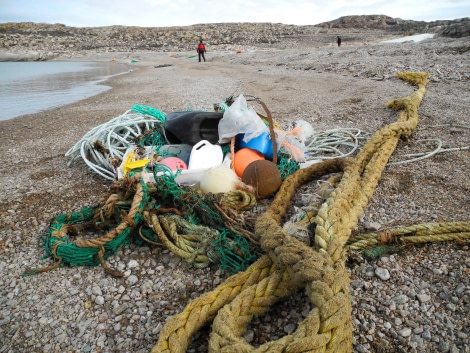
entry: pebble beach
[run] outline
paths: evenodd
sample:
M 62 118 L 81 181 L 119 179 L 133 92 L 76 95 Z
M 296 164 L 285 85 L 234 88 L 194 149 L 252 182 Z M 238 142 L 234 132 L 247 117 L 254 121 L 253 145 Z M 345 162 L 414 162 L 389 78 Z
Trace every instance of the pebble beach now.
M 426 94 L 418 111 L 420 122 L 412 135 L 400 140 L 353 235 L 432 222 L 468 222 L 470 213 L 470 116 L 468 112 L 470 71 L 469 36 L 459 39 L 439 38 L 410 42 L 330 45 L 289 49 L 251 48 L 238 53 L 234 51 L 212 51 L 208 44 L 205 62 L 198 62 L 193 52 L 174 52 L 96 53 L 59 58 L 54 60 L 114 61 L 129 65 L 129 73 L 113 77 L 106 82 L 112 89 L 79 102 L 53 109 L 0 122 L 0 183 L 3 197 L 0 202 L 0 352 L 150 352 L 167 320 L 182 311 L 191 300 L 215 288 L 231 275 L 214 264 L 204 269 L 195 269 L 163 246 L 126 244 L 107 260 L 108 265 L 125 273 L 123 278 L 112 277 L 100 267 L 63 267 L 30 276 L 24 276 L 26 269 L 50 266 L 54 261 L 45 258 L 44 240 L 52 217 L 98 204 L 112 183 L 90 170 L 82 160 L 69 165 L 65 153 L 92 128 L 124 113 L 135 104 L 152 106 L 164 112 L 200 109 L 210 111 L 227 97 L 241 94 L 259 97 L 269 108 L 275 121 L 288 131 L 296 120 L 307 120 L 316 131 L 350 127 L 358 128 L 366 140 L 385 125 L 395 122 L 399 112 L 382 108 L 388 101 L 411 94 L 416 88 L 395 77 L 398 72 L 417 71 L 430 73 Z M 346 264 L 350 279 L 353 331 L 353 352 L 469 353 L 470 349 L 470 269 L 469 240 L 408 245 L 372 260 L 355 251 L 348 252 Z M 269 312 L 250 323 L 244 339 L 255 347 L 292 333 L 312 309 L 304 290 L 277 303 Z M 187 352 L 207 352 L 210 329 L 207 325 L 193 337 Z M 299 190 L 289 214 L 293 214 L 315 189 L 313 183 Z M 410 154 L 433 151 L 440 142 L 444 151 L 411 163 L 402 163 Z

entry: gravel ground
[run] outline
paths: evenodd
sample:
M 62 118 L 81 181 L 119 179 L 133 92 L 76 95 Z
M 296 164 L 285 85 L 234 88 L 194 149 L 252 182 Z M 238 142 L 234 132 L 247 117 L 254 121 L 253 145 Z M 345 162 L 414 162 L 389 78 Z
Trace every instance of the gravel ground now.
M 194 269 L 168 250 L 152 246 L 125 245 L 108 260 L 109 265 L 127 273 L 124 278 L 112 278 L 99 267 L 65 267 L 26 278 L 22 275 L 28 267 L 43 267 L 53 263 L 49 260 L 40 261 L 45 252 L 43 241 L 52 217 L 97 204 L 112 183 L 90 171 L 82 161 L 68 167 L 65 152 L 92 128 L 122 114 L 135 104 L 151 105 L 166 113 L 190 108 L 208 110 L 228 96 L 241 94 L 258 96 L 266 103 L 278 124 L 289 130 L 296 119 L 308 120 L 318 132 L 338 127 L 358 127 L 366 137 L 397 119 L 397 112 L 381 108 L 389 100 L 410 94 L 414 88 L 393 76 L 400 71 L 425 71 L 431 73 L 427 93 L 419 110 L 420 124 L 411 137 L 400 141 L 390 162 L 404 161 L 406 154 L 434 150 L 436 142 L 419 140 L 441 139 L 444 148 L 461 148 L 412 163 L 387 165 L 376 190 L 353 235 L 379 228 L 392 229 L 422 222 L 468 221 L 470 212 L 470 151 L 464 148 L 470 145 L 469 87 L 470 73 L 469 39 L 435 39 L 412 43 L 329 46 L 288 49 L 252 49 L 239 54 L 226 51 L 207 52 L 207 63 L 199 63 L 187 53 L 135 53 L 130 73 L 109 79 L 108 83 L 113 89 L 80 102 L 55 109 L 0 122 L 0 180 L 3 197 L 0 202 L 0 352 L 148 352 L 157 341 L 160 330 L 168 318 L 182 311 L 189 300 L 216 287 L 230 275 L 214 266 L 204 269 Z M 355 352 L 437 352 L 466 353 L 470 351 L 470 263 L 468 242 L 411 245 L 375 260 L 368 260 L 359 253 L 350 253 L 348 259 L 350 277 Z M 305 293 L 301 292 L 280 302 L 267 314 L 253 321 L 244 337 L 255 346 L 292 332 L 311 309 Z M 209 329 L 205 328 L 198 333 L 189 347 L 188 352 L 206 352 Z M 127 54 L 92 54 L 67 60 L 109 60 L 114 56 L 118 62 L 129 62 Z M 299 190 L 298 202 L 304 194 L 313 194 L 313 184 Z

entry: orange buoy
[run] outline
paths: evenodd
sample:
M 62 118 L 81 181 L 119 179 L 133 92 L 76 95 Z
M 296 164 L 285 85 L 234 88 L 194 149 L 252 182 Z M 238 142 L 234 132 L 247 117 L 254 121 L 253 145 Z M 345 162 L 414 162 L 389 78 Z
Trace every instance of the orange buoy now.
M 259 160 L 265 160 L 265 157 L 259 152 L 249 148 L 242 148 L 235 153 L 233 159 L 233 166 L 236 173 L 239 177 L 242 177 L 244 171 L 249 164 L 254 161 Z

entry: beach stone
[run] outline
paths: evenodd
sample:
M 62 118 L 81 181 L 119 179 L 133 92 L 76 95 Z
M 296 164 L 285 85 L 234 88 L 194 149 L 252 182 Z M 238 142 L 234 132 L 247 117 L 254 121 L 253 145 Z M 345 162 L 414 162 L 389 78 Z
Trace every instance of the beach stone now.
M 351 286 L 355 289 L 359 289 L 363 287 L 363 281 L 359 280 L 355 280 L 351 282 Z
M 380 223 L 376 222 L 365 222 L 364 224 L 364 228 L 368 231 L 377 231 L 382 228 L 382 225 Z
M 133 285 L 137 283 L 139 280 L 139 278 L 135 275 L 131 275 L 127 278 L 126 282 L 130 285 Z
M 284 332 L 288 333 L 286 334 L 291 334 L 295 329 L 295 325 L 293 324 L 289 324 L 284 327 Z
M 92 294 L 99 296 L 103 295 L 102 294 L 101 288 L 97 286 L 93 286 L 92 289 Z
M 418 294 L 417 296 L 418 300 L 422 303 L 425 303 L 431 300 L 431 297 L 429 295 L 425 294 Z
M 388 270 L 384 268 L 378 267 L 375 270 L 375 275 L 380 278 L 380 279 L 385 281 L 390 279 L 390 274 Z
M 403 337 L 409 337 L 412 333 L 412 332 L 411 328 L 406 328 L 408 327 L 404 328 L 403 328 L 398 331 L 398 334 Z
M 446 341 L 441 341 L 440 343 L 439 341 L 438 348 L 439 352 L 444 353 L 445 353 L 449 352 L 450 348 L 450 347 L 449 343 L 445 342 Z
M 462 283 L 460 283 L 455 290 L 455 294 L 458 296 L 461 296 L 465 290 L 466 286 Z
M 139 263 L 135 260 L 130 260 L 128 263 L 127 268 L 130 269 L 136 268 L 139 267 Z
M 431 340 L 432 336 L 430 331 L 429 329 L 425 329 L 422 334 L 422 337 L 427 340 Z
M 409 301 L 409 297 L 405 295 L 401 294 L 391 299 L 396 303 L 399 304 L 403 304 Z

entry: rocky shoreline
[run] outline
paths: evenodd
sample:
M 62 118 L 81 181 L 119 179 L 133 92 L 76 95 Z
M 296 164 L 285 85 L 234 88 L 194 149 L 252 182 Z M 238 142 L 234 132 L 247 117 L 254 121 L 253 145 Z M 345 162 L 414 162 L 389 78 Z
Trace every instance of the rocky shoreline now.
M 238 54 L 231 50 L 214 50 L 208 53 L 206 63 L 199 63 L 190 57 L 193 51 L 168 52 L 137 50 L 131 56 L 136 59 L 131 73 L 112 78 L 107 82 L 113 89 L 97 96 L 59 108 L 0 122 L 0 180 L 5 197 L 0 202 L 0 352 L 149 352 L 158 339 L 161 328 L 170 317 L 182 311 L 190 300 L 216 287 L 230 275 L 214 264 L 204 269 L 194 269 L 170 251 L 154 246 L 125 245 L 107 260 L 109 265 L 126 273 L 123 279 L 107 275 L 101 267 L 61 267 L 49 272 L 23 277 L 26 268 L 52 265 L 51 259 L 41 261 L 44 251 L 44 239 L 52 217 L 97 204 L 111 184 L 80 163 L 67 167 L 66 151 L 90 129 L 122 114 L 135 104 L 151 105 L 166 113 L 188 108 L 212 110 L 213 104 L 232 94 L 254 95 L 263 99 L 281 126 L 288 130 L 296 119 L 306 119 L 319 131 L 340 127 L 358 127 L 366 138 L 397 118 L 397 112 L 381 108 L 387 101 L 410 94 L 415 89 L 394 76 L 401 71 L 424 71 L 430 73 L 426 96 L 419 110 L 420 122 L 417 129 L 410 137 L 399 142 L 390 162 L 403 161 L 409 154 L 432 150 L 437 140 L 451 150 L 414 163 L 387 165 L 377 188 L 353 235 L 377 229 L 391 229 L 426 222 L 468 221 L 470 210 L 470 169 L 468 97 L 469 38 L 432 38 L 416 43 L 379 44 L 350 42 L 339 48 L 333 45 L 251 49 Z M 396 252 L 371 261 L 358 252 L 349 254 L 347 265 L 351 281 L 353 352 L 467 353 L 470 349 L 470 264 L 468 242 L 448 242 L 402 247 Z M 254 346 L 292 333 L 311 308 L 305 293 L 301 290 L 250 324 L 245 339 Z M 129 51 L 101 53 L 77 53 L 73 60 L 111 60 L 129 64 Z M 205 327 L 191 342 L 188 352 L 206 352 L 210 327 Z M 298 208 L 315 191 L 315 184 L 300 190 L 294 204 Z M 67 52 L 61 59 L 70 59 Z
M 0 61 L 40 61 L 67 56 L 72 57 L 94 53 L 114 53 L 130 51 L 156 51 L 171 52 L 192 51 L 199 38 L 203 38 L 211 50 L 226 50 L 270 48 L 285 49 L 334 45 L 337 35 L 343 37 L 343 42 L 364 45 L 402 36 L 409 36 L 414 34 L 429 33 L 448 38 L 459 38 L 470 36 L 470 18 L 427 22 L 407 20 L 380 15 L 373 16 L 345 16 L 333 21 L 307 26 L 286 25 L 281 23 L 218 23 L 176 27 L 134 27 L 118 26 L 77 28 L 58 24 L 32 23 L 0 23 Z

